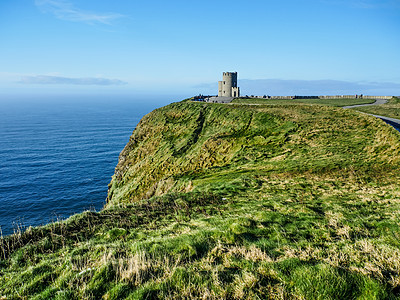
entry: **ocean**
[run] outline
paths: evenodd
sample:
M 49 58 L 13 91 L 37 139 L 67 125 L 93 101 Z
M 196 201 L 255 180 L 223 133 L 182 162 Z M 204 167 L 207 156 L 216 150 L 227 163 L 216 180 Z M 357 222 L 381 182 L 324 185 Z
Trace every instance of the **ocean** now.
M 22 99 L 12 100 L 2 99 L 0 104 L 0 226 L 2 235 L 7 235 L 30 226 L 44 225 L 49 222 L 63 219 L 86 210 L 99 210 L 104 206 L 107 193 L 107 186 L 110 181 L 117 163 L 119 154 L 127 143 L 132 132 L 143 115 L 158 107 L 168 104 L 168 100 L 100 97 L 94 98 L 76 96 L 71 98 Z

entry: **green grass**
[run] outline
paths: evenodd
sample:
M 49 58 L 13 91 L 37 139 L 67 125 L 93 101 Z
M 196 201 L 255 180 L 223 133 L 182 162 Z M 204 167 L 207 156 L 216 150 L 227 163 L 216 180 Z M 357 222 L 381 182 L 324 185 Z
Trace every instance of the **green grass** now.
M 375 99 L 353 98 L 355 99 L 344 99 L 340 98 L 336 99 L 295 99 L 291 100 L 279 99 L 270 99 L 248 98 L 250 99 L 244 98 L 237 98 L 232 101 L 233 103 L 242 104 L 253 104 L 276 105 L 285 105 L 306 104 L 310 104 L 325 105 L 339 107 L 362 104 L 370 104 L 375 102 Z
M 108 205 L 100 212 L 85 212 L 63 221 L 36 228 L 0 240 L 0 298 L 13 299 L 204 299 L 400 299 L 400 185 L 399 151 L 400 134 L 380 120 L 351 110 L 315 105 L 224 105 L 186 102 L 173 104 L 153 111 L 142 119 L 122 153 L 109 189 Z
M 354 108 L 354 110 L 361 111 L 366 113 L 384 116 L 397 119 L 400 119 L 400 99 L 398 98 L 394 98 L 390 100 L 385 104 L 372 106 Z

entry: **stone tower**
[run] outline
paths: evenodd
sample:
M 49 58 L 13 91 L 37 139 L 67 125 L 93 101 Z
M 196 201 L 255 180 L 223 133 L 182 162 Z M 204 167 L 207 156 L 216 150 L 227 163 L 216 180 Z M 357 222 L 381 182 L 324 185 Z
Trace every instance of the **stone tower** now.
M 237 85 L 237 72 L 224 72 L 223 75 L 223 80 L 218 82 L 218 97 L 240 97 L 240 91 L 238 86 Z

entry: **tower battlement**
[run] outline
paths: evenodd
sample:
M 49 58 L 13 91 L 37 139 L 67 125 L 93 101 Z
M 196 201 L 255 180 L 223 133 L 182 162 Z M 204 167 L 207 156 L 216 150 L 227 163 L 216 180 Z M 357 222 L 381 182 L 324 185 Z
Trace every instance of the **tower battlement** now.
M 237 76 L 237 72 L 223 72 L 223 76 L 235 76 L 233 75 Z

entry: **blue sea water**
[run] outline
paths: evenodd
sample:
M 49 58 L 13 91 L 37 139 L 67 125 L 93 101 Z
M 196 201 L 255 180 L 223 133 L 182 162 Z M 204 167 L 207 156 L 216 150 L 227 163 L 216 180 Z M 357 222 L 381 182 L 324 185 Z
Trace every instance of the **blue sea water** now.
M 164 100 L 148 100 L 120 98 L 114 99 L 105 97 L 96 99 L 74 97 L 73 99 L 50 99 L 1 100 L 0 105 L 0 225 L 3 236 L 9 234 L 19 227 L 42 225 L 52 221 L 65 218 L 88 209 L 100 210 L 104 205 L 107 194 L 107 187 L 118 161 L 118 156 L 127 142 L 133 130 L 143 115 L 158 107 L 168 103 Z

